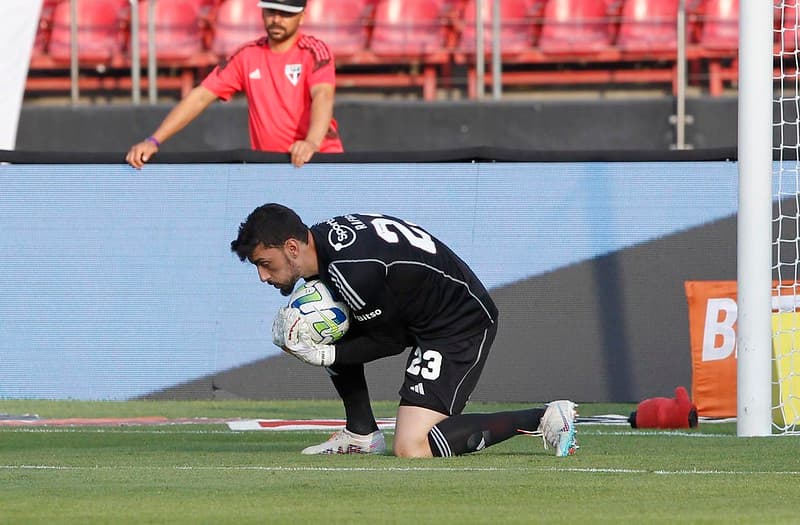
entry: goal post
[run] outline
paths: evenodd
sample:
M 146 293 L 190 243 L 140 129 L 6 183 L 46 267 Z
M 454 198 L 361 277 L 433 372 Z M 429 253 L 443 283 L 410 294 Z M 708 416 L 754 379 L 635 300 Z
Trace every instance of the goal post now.
M 737 435 L 742 436 L 763 436 L 771 434 L 772 384 L 772 323 L 772 147 L 773 73 L 773 0 L 741 0 L 739 26 L 738 166 L 739 195 L 737 234 L 737 282 L 738 306 L 737 335 Z

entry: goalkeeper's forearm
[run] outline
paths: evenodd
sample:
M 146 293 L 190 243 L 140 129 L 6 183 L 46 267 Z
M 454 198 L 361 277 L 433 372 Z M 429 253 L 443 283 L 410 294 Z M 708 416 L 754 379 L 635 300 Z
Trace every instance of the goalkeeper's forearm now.
M 337 364 L 362 364 L 386 357 L 397 355 L 402 353 L 413 346 L 409 343 L 405 343 L 390 341 L 380 341 L 370 337 L 364 336 L 354 336 L 348 335 L 336 342 L 335 360 Z

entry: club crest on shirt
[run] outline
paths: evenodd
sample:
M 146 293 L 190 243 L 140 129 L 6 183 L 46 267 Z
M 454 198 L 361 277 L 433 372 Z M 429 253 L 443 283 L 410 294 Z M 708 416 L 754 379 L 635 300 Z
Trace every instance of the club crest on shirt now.
M 288 79 L 292 84 L 293 86 L 297 86 L 299 78 L 302 71 L 302 64 L 287 64 L 285 67 L 285 74 Z

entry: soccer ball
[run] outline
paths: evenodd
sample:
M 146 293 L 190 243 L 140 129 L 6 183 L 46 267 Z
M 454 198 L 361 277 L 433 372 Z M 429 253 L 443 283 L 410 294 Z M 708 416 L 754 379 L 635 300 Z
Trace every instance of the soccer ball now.
M 290 297 L 288 307 L 298 309 L 311 328 L 311 337 L 314 342 L 320 344 L 330 344 L 340 339 L 345 333 L 349 327 L 350 312 L 346 304 L 335 300 L 327 286 L 319 280 L 314 279 L 307 281 L 295 290 Z

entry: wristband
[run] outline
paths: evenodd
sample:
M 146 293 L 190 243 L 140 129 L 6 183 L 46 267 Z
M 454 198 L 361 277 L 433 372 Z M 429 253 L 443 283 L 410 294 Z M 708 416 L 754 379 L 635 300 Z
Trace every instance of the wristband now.
M 161 146 L 161 143 L 156 139 L 152 136 L 150 136 L 146 138 L 145 141 L 151 142 L 153 144 L 158 148 L 162 147 Z

